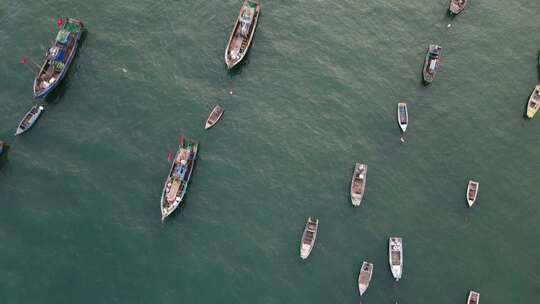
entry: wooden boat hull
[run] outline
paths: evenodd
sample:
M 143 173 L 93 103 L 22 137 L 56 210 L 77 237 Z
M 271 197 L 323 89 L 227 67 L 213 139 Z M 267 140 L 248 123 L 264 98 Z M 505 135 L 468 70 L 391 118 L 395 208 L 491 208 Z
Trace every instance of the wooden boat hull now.
M 403 133 L 405 133 L 408 126 L 408 111 L 406 103 L 402 102 L 401 102 L 399 103 L 398 104 L 397 113 L 397 117 L 398 123 Z
M 181 204 L 187 191 L 197 157 L 198 149 L 198 141 L 182 136 L 180 145 L 173 161 L 162 192 L 160 205 L 161 209 L 162 220 L 163 220 L 175 211 Z M 181 153 L 183 149 L 189 151 L 187 160 L 185 164 L 181 164 L 176 161 Z M 171 190 L 174 195 L 174 201 L 172 202 L 168 199 L 171 194 Z
M 467 192 L 466 196 L 469 207 L 472 207 L 476 201 L 478 193 L 479 187 L 479 183 L 474 181 L 470 180 L 467 187 Z
M 368 288 L 372 277 L 373 269 L 373 264 L 368 262 L 364 261 L 362 265 L 358 279 L 358 284 L 360 295 L 364 294 Z
M 353 206 L 360 206 L 364 196 L 365 192 L 365 188 L 367 180 L 367 174 L 368 166 L 365 164 L 356 163 L 354 168 L 353 175 L 351 182 L 350 192 L 351 200 Z
M 255 33 L 259 18 L 262 7 L 258 1 L 250 0 L 244 0 L 242 8 L 236 21 L 233 30 L 230 35 L 225 52 L 225 62 L 228 69 L 231 69 L 243 60 L 245 56 L 248 52 L 252 42 Z M 256 6 L 255 10 L 249 31 L 249 35 L 246 37 L 241 37 L 241 20 L 243 9 L 251 4 Z
M 317 235 L 318 230 L 319 220 L 309 217 L 306 223 L 304 231 L 302 235 L 300 246 L 300 257 L 304 260 L 308 258 L 312 251 L 314 247 Z
M 3 141 L 0 141 L 0 156 L 1 158 L 6 151 L 7 149 L 7 143 Z
M 531 95 L 527 104 L 527 114 L 526 114 L 529 119 L 531 119 L 535 116 L 537 112 L 540 107 L 540 85 L 537 85 L 533 91 Z
M 391 237 L 389 240 L 389 262 L 392 274 L 396 281 L 400 280 L 402 276 L 403 261 L 403 257 L 402 238 L 398 237 Z
M 480 293 L 474 291 L 470 291 L 467 300 L 467 304 L 479 304 L 480 294 Z
M 434 80 L 435 76 L 439 69 L 442 49 L 439 45 L 430 45 L 427 52 L 424 63 L 423 72 L 423 79 L 425 84 L 430 84 Z
M 26 132 L 32 128 L 39 118 L 44 108 L 43 106 L 34 105 L 25 115 L 21 121 L 20 122 L 16 131 L 14 135 L 17 136 L 22 134 Z
M 80 30 L 76 33 L 73 48 L 69 54 L 64 66 L 61 70 L 59 74 L 55 77 L 53 81 L 48 81 L 46 87 L 43 88 L 41 82 L 40 78 L 45 72 L 44 70 L 52 64 L 49 57 L 49 52 L 47 53 L 47 57 L 36 77 L 33 85 L 34 97 L 38 99 L 42 99 L 46 97 L 49 93 L 53 91 L 63 79 L 67 73 L 72 62 L 75 56 L 78 49 L 81 37 L 84 30 L 84 26 L 82 22 L 78 20 L 70 18 L 66 18 L 66 22 L 70 22 L 78 24 L 80 26 Z
M 449 11 L 452 15 L 456 15 L 462 12 L 469 4 L 469 0 L 450 0 L 449 5 Z
M 205 123 L 205 130 L 206 130 L 216 125 L 221 118 L 224 112 L 224 110 L 221 106 L 217 105 L 216 105 L 207 119 Z

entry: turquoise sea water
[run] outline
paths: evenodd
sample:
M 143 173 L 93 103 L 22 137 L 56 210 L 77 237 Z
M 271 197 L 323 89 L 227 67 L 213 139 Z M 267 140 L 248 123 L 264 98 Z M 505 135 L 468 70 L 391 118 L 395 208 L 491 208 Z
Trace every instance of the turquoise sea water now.
M 533 0 L 472 0 L 469 9 L 452 19 L 446 15 L 447 1 L 407 1 L 266 1 L 250 54 L 237 70 L 226 71 L 223 60 L 224 49 L 241 1 L 146 1 L 140 0 L 34 1 L 4 0 L 0 2 L 0 137 L 12 146 L 0 170 L 0 303 L 360 303 L 356 280 L 363 259 L 374 263 L 374 277 L 361 303 L 464 303 L 469 289 L 480 291 L 482 303 L 537 303 L 540 292 L 538 173 L 540 121 L 523 119 L 526 101 L 539 77 L 535 61 L 540 44 L 538 17 L 540 2 Z M 18 63 L 23 56 L 38 64 L 56 33 L 56 17 L 69 16 L 84 20 L 87 30 L 76 60 L 62 86 L 48 99 L 44 114 L 31 132 L 15 139 L 12 135 L 19 120 L 34 102 L 32 98 L 33 65 Z M 200 155 L 184 207 L 164 223 L 160 222 L 159 197 L 168 168 L 167 152 L 175 150 L 180 133 L 200 139 Z M 421 84 L 421 66 L 429 42 L 443 45 L 443 66 L 430 88 Z M 404 240 L 404 278 L 398 285 L 394 284 L 387 262 L 387 237 L 400 235 Z M 354 162 L 369 164 L 366 195 L 360 208 L 352 208 L 348 193 Z M 308 215 L 321 219 L 316 247 L 306 263 L 299 258 L 299 239 Z M 410 120 L 407 144 L 400 144 L 395 114 L 397 101 L 408 101 Z M 225 108 L 224 118 L 213 130 L 203 131 L 204 120 L 217 102 Z M 479 200 L 471 210 L 464 199 L 468 179 L 480 181 Z

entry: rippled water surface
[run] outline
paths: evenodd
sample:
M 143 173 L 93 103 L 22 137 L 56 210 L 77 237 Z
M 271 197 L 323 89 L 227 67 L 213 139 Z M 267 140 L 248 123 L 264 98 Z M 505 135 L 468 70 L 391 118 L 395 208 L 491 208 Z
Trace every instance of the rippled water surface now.
M 540 44 L 537 0 L 473 0 L 466 11 L 451 20 L 446 14 L 446 0 L 310 1 L 266 0 L 249 57 L 231 73 L 224 68 L 224 48 L 241 4 L 239 0 L 207 1 L 179 0 L 78 0 L 4 1 L 0 1 L 0 137 L 12 146 L 0 170 L 0 303 L 360 303 L 356 280 L 363 259 L 374 263 L 374 277 L 361 303 L 464 303 L 469 289 L 480 291 L 482 303 L 537 303 L 540 292 L 538 173 L 540 119 L 524 120 L 525 103 L 538 79 L 537 54 Z M 82 45 L 65 81 L 49 99 L 41 119 L 29 133 L 15 139 L 12 135 L 19 120 L 33 103 L 31 88 L 35 69 L 56 33 L 55 19 L 64 15 L 84 20 L 87 30 Z M 162 225 L 159 210 L 160 191 L 168 170 L 167 153 L 175 149 L 180 133 L 200 139 L 200 154 L 184 207 Z M 431 87 L 421 85 L 421 67 L 429 43 L 442 44 L 444 57 L 440 71 Z M 388 267 L 387 244 L 389 235 L 404 237 L 404 278 L 398 285 L 394 283 Z M 366 196 L 360 208 L 352 208 L 348 193 L 354 162 L 369 164 Z M 307 262 L 299 259 L 299 238 L 308 215 L 321 219 L 317 245 Z M 395 114 L 398 101 L 408 101 L 410 120 L 406 144 L 400 144 Z M 213 130 L 203 131 L 204 120 L 217 102 L 226 109 L 222 120 Z M 477 204 L 470 210 L 465 201 L 466 184 L 471 177 L 481 182 Z M 24 56 L 30 60 L 26 65 L 18 63 Z

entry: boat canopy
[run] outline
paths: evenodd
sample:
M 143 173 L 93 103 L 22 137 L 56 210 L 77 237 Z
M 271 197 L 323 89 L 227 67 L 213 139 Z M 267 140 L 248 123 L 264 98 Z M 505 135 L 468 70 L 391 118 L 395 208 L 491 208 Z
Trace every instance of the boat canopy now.
M 59 31 L 57 36 L 56 39 L 57 42 L 62 44 L 66 44 L 69 40 L 69 38 L 70 32 L 66 30 L 63 29 Z
M 429 68 L 430 70 L 434 70 L 436 66 L 437 61 L 435 60 L 431 60 Z

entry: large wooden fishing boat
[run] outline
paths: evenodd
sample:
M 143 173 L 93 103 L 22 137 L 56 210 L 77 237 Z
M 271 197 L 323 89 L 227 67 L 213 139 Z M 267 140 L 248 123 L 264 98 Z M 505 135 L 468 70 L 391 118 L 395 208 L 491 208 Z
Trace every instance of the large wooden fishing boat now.
M 363 295 L 369 286 L 370 281 L 371 281 L 373 269 L 373 264 L 366 261 L 364 261 L 362 265 L 358 279 L 358 284 L 360 295 Z
M 449 10 L 452 15 L 456 15 L 463 11 L 468 5 L 469 4 L 469 0 L 450 0 L 449 5 Z
M 468 183 L 467 192 L 467 200 L 469 207 L 472 207 L 475 202 L 477 198 L 479 183 L 472 180 L 471 179 Z
M 19 135 L 28 131 L 36 122 L 40 116 L 44 108 L 42 105 L 34 105 L 27 113 L 20 122 L 15 133 L 15 136 Z
M 529 118 L 533 118 L 537 112 L 540 106 L 540 84 L 535 87 L 529 99 L 527 106 L 527 117 Z
M 255 0 L 244 0 L 242 8 L 236 21 L 232 32 L 228 41 L 225 53 L 225 62 L 228 68 L 231 69 L 241 61 L 248 51 L 252 41 L 257 25 L 259 16 L 262 8 L 259 2 Z
M 424 84 L 430 84 L 433 80 L 439 68 L 440 64 L 442 49 L 439 45 L 430 45 L 424 61 L 423 74 Z
M 70 18 L 65 18 L 58 22 L 62 22 L 61 27 L 52 46 L 47 50 L 45 61 L 41 67 L 34 81 L 33 88 L 35 98 L 44 98 L 56 87 L 66 74 L 75 56 L 84 27 L 82 22 L 78 20 Z
M 467 303 L 468 304 L 479 304 L 480 293 L 474 291 L 470 291 L 468 296 Z
M 398 237 L 391 237 L 389 240 L 389 262 L 392 274 L 396 281 L 400 280 L 402 276 L 403 261 L 402 238 Z
M 408 113 L 407 106 L 405 102 L 400 102 L 399 104 L 398 102 L 397 115 L 398 123 L 403 133 L 405 133 L 408 125 Z
M 315 244 L 318 228 L 319 220 L 309 217 L 305 226 L 304 231 L 302 235 L 300 247 L 300 257 L 304 260 L 308 258 Z
M 189 183 L 197 156 L 198 148 L 198 141 L 181 136 L 179 148 L 174 158 L 162 192 L 161 201 L 161 210 L 162 220 L 174 212 L 181 203 L 187 191 Z
M 210 114 L 206 121 L 205 126 L 205 130 L 210 128 L 214 126 L 219 120 L 223 114 L 224 113 L 224 109 L 221 106 L 217 105 L 216 105 Z
M 367 177 L 367 172 L 368 166 L 365 164 L 356 163 L 353 174 L 350 191 L 351 201 L 354 206 L 359 206 L 361 203 L 365 192 L 365 188 Z

